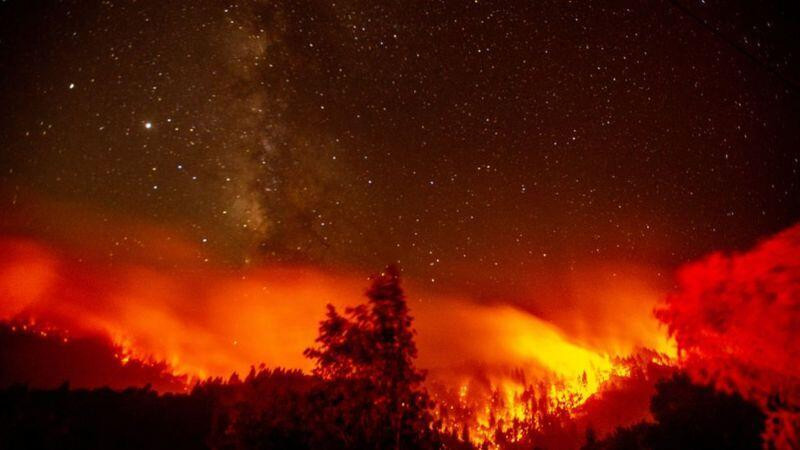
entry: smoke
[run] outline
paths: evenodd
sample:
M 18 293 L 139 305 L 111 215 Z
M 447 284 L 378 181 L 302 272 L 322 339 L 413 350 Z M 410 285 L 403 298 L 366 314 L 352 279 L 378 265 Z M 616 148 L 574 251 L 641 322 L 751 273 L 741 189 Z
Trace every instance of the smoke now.
M 68 379 L 75 386 L 138 384 L 151 383 L 159 390 L 175 390 L 180 377 L 190 380 L 212 376 L 226 378 L 234 372 L 247 373 L 254 364 L 310 371 L 312 363 L 301 353 L 314 342 L 327 302 L 341 308 L 363 302 L 369 282 L 366 271 L 322 269 L 298 264 L 222 266 L 213 246 L 201 240 L 190 240 L 179 226 L 168 229 L 129 218 L 90 213 L 73 205 L 50 204 L 45 208 L 29 208 L 0 218 L 5 233 L 0 235 L 0 320 L 34 325 L 33 330 L 68 330 L 70 345 L 42 346 L 32 353 L 30 344 L 9 346 L 2 357 L 11 366 L 27 360 L 29 370 L 8 371 L 5 381 L 25 381 L 48 387 Z M 431 291 L 430 284 L 404 277 L 404 286 L 417 333 L 418 365 L 428 372 L 428 387 L 438 400 L 469 412 L 465 418 L 453 415 L 451 425 L 471 427 L 474 436 L 492 436 L 491 417 L 509 424 L 526 417 L 530 392 L 544 392 L 551 402 L 546 407 L 576 407 L 589 398 L 594 399 L 578 413 L 599 432 L 609 431 L 618 420 L 629 424 L 646 416 L 646 399 L 653 386 L 650 377 L 632 388 L 620 379 L 631 371 L 620 359 L 647 347 L 669 353 L 669 341 L 650 313 L 660 294 L 644 277 L 637 278 L 634 270 L 597 269 L 573 271 L 569 300 L 559 299 L 560 287 L 540 282 L 535 303 L 550 305 L 549 310 L 537 315 L 502 299 L 489 302 L 472 299 L 461 290 Z M 604 422 L 598 419 L 612 405 L 615 412 Z M 61 217 L 60 227 L 51 227 L 51 213 Z M 47 378 L 36 374 L 47 366 Z M 104 355 L 96 362 L 90 355 Z
M 5 236 L 0 241 L 0 320 L 32 321 L 70 331 L 74 336 L 91 335 L 106 336 L 136 357 L 167 362 L 176 373 L 197 377 L 227 376 L 234 372 L 246 372 L 255 363 L 308 370 L 312 364 L 302 356 L 303 349 L 313 344 L 327 302 L 341 307 L 362 302 L 368 277 L 298 266 L 255 266 L 233 269 L 187 259 L 149 263 L 140 256 L 127 262 L 117 256 L 110 265 L 104 258 L 73 257 L 69 252 L 35 238 Z M 434 376 L 460 384 L 483 377 L 506 377 L 520 369 L 531 378 L 549 377 L 563 379 L 590 395 L 612 370 L 612 357 L 623 355 L 583 345 L 553 324 L 510 305 L 486 305 L 458 296 L 427 295 L 418 285 L 408 281 L 409 304 L 418 330 L 419 364 Z M 169 247 L 190 248 L 191 244 L 169 240 Z M 149 240 L 148 249 L 159 255 L 158 241 Z M 615 348 L 619 336 L 613 336 L 608 347 Z
M 778 434 L 797 443 L 797 436 L 791 427 L 799 424 L 796 411 L 800 411 L 800 288 L 800 225 L 796 225 L 760 243 L 748 252 L 730 254 L 716 253 L 680 269 L 677 276 L 678 289 L 668 296 L 664 305 L 656 311 L 656 316 L 668 326 L 670 334 L 675 337 L 684 365 L 701 381 L 712 381 L 720 388 L 737 391 L 746 397 L 760 402 L 765 409 L 777 412 Z

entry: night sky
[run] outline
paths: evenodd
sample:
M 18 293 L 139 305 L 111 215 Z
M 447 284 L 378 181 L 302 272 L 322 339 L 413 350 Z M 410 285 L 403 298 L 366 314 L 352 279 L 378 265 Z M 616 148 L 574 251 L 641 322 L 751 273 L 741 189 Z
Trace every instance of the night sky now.
M 155 245 L 113 223 L 146 223 L 207 248 L 196 263 L 238 267 L 254 264 L 297 264 L 368 274 L 391 262 L 400 262 L 407 276 L 436 288 L 465 290 L 476 296 L 512 295 L 532 288 L 536 279 L 607 264 L 645 266 L 657 274 L 710 251 L 748 248 L 759 238 L 795 223 L 800 215 L 800 70 L 797 53 L 798 14 L 767 2 L 689 1 L 632 1 L 408 1 L 398 2 L 334 1 L 53 1 L 9 0 L 0 3 L 0 198 L 4 232 L 67 241 L 71 230 L 108 223 L 104 236 L 142 246 Z

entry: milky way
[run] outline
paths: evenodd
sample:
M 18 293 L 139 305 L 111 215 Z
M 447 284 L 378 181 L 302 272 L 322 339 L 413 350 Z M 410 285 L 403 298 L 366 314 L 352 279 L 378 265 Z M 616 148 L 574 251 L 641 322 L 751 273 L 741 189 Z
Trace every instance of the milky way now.
M 399 262 L 411 277 L 438 288 L 466 289 L 478 297 L 536 291 L 537 278 L 564 277 L 577 268 L 609 264 L 653 267 L 652 275 L 713 249 L 749 247 L 755 238 L 794 223 L 800 214 L 797 48 L 790 38 L 797 25 L 797 15 L 758 6 L 721 9 L 722 2 L 682 2 L 694 18 L 669 2 L 361 2 L 81 1 L 37 2 L 14 0 L 0 4 L 2 54 L 0 188 L 5 231 L 64 239 L 65 230 L 91 223 L 139 222 L 166 227 L 207 249 L 197 261 L 238 266 L 261 262 L 294 263 L 371 272 L 389 262 Z M 126 229 L 111 230 L 112 240 L 149 244 Z M 30 210 L 47 210 L 47 220 L 31 220 Z

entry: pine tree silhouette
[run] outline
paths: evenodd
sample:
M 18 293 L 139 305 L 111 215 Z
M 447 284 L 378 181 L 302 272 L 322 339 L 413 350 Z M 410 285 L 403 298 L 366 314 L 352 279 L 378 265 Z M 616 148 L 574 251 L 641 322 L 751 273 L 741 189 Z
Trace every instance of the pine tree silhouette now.
M 414 366 L 417 351 L 411 317 L 406 303 L 397 268 L 391 266 L 373 279 L 373 285 L 367 290 L 368 303 L 347 309 L 341 316 L 332 305 L 328 305 L 327 317 L 320 325 L 317 347 L 305 350 L 305 355 L 316 361 L 315 374 L 329 381 L 345 382 L 340 385 L 348 388 L 347 398 L 356 400 L 359 409 L 368 409 L 360 420 L 368 423 L 367 437 L 368 445 L 383 448 L 419 447 L 418 437 L 429 435 L 432 419 L 430 412 L 432 404 L 422 386 L 425 374 Z

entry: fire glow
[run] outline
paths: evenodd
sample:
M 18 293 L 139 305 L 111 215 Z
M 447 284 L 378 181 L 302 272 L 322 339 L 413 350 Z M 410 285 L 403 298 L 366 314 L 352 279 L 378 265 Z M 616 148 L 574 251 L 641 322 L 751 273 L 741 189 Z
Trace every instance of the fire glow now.
M 362 301 L 367 278 L 327 273 L 308 268 L 268 266 L 238 270 L 172 265 L 169 269 L 138 263 L 108 265 L 72 258 L 41 242 L 29 239 L 7 238 L 0 241 L 0 294 L 3 298 L 0 318 L 69 330 L 71 336 L 106 335 L 119 347 L 118 357 L 123 364 L 134 360 L 165 362 L 173 374 L 186 376 L 188 380 L 230 376 L 232 372 L 245 373 L 254 365 L 311 370 L 311 362 L 301 354 L 313 342 L 327 302 L 339 308 Z M 636 319 L 651 321 L 650 334 L 637 336 L 569 336 L 559 326 L 508 304 L 486 304 L 454 296 L 420 296 L 418 286 L 407 282 L 409 303 L 418 333 L 419 365 L 428 371 L 428 385 L 443 405 L 468 410 L 469 430 L 473 440 L 488 440 L 495 423 L 527 419 L 533 414 L 528 394 L 534 386 L 552 409 L 576 410 L 612 376 L 624 376 L 627 368 L 614 362 L 641 347 L 660 343 L 656 351 L 672 353 L 669 341 L 651 316 Z M 654 305 L 658 298 L 635 298 L 635 302 Z M 606 349 L 596 343 L 607 343 Z

